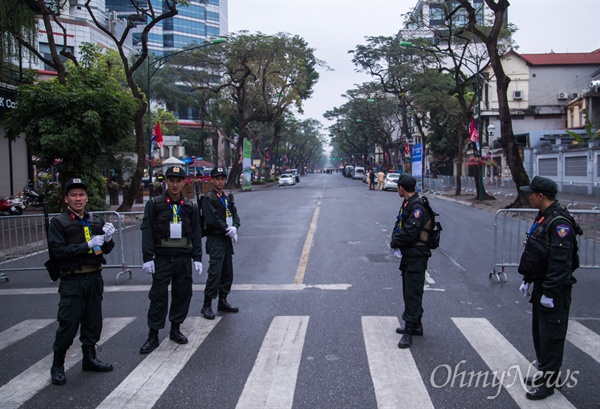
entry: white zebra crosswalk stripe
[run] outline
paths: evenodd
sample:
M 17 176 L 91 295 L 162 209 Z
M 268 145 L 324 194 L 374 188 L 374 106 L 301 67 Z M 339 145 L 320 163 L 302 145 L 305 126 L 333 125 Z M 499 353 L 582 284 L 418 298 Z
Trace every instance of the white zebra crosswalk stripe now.
M 577 321 L 570 320 L 568 326 L 567 339 L 577 347 L 589 355 L 598 362 L 600 363 L 600 336 Z
M 411 408 L 434 408 L 433 404 L 411 353 L 409 349 L 401 349 L 397 346 L 398 338 L 394 331 L 399 325 L 398 319 L 393 317 L 364 316 L 361 321 L 371 376 L 373 381 L 378 408 L 398 408 L 405 407 L 408 401 Z
M 200 317 L 191 317 L 186 320 L 185 325 L 190 328 L 188 339 L 188 344 L 180 345 L 167 339 L 163 340 L 159 347 L 149 354 L 129 375 L 97 408 L 111 409 L 116 408 L 133 408 L 137 409 L 152 408 L 177 375 L 189 360 L 193 354 L 219 322 L 221 317 L 209 321 Z
M 528 400 L 525 395 L 526 391 L 522 382 L 522 377 L 527 375 L 530 364 L 524 356 L 497 330 L 492 325 L 486 318 L 461 318 L 455 317 L 451 319 L 494 374 L 500 376 L 503 386 L 520 408 L 534 408 L 563 409 L 575 407 L 556 389 L 553 398 L 537 401 Z
M 18 324 L 0 333 L 0 351 L 12 344 L 57 321 L 54 319 L 30 319 L 21 322 Z
M 275 408 L 280 409 L 292 408 L 294 394 L 299 367 L 309 319 L 309 316 L 277 316 L 273 320 L 264 339 L 253 368 L 248 378 L 237 404 L 236 408 L 243 409 Z
M 42 389 L 51 383 L 50 373 L 50 369 L 53 359 L 53 354 L 50 354 L 36 363 L 4 385 L 0 389 L 0 401 L 3 408 L 18 408 Z M 136 318 L 131 317 L 126 317 L 122 318 L 103 319 L 103 327 L 102 338 L 98 344 L 101 345 L 121 330 Z M 71 347 L 66 355 L 64 367 L 66 371 L 81 360 L 81 350 L 78 348 Z

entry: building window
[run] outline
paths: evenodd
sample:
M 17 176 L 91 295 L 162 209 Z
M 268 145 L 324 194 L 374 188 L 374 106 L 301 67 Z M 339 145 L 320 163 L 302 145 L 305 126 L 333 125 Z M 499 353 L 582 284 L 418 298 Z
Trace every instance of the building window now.
M 576 157 L 565 157 L 565 176 L 587 176 L 587 156 L 578 156 Z
M 539 173 L 540 176 L 558 176 L 557 169 L 557 158 L 542 158 L 544 159 L 539 159 L 538 163 Z
M 49 44 L 40 42 L 38 48 L 40 53 L 48 60 L 52 61 L 52 57 Z M 44 70 L 49 71 L 56 71 L 54 68 L 44 63 Z M 61 62 L 64 63 L 67 61 L 67 57 L 61 55 L 57 56 Z M 67 46 L 66 51 L 72 54 L 74 53 L 74 48 L 71 46 Z

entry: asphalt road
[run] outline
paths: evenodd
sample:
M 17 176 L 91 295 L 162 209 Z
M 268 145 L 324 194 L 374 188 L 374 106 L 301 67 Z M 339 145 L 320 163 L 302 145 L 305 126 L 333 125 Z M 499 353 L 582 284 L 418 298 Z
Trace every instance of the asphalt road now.
M 424 303 L 424 337 L 417 337 L 409 350 L 397 349 L 398 336 L 395 332 L 403 307 L 398 263 L 386 248 L 401 200 L 395 192 L 369 191 L 361 181 L 334 175 L 306 175 L 298 185 L 281 188 L 276 186 L 235 194 L 242 223 L 234 255 L 235 283 L 229 301 L 241 308 L 238 314 L 219 313 L 213 322 L 200 317 L 204 276 L 196 277 L 191 312 L 181 329 L 190 339 L 190 344 L 179 346 L 168 340 L 168 331 L 160 331 L 161 347 L 146 357 L 138 353 L 147 335 L 146 316 L 150 278 L 136 268 L 132 278 L 115 287 L 113 270 L 105 270 L 104 327 L 100 358 L 114 364 L 113 373 L 81 372 L 79 341 L 75 340 L 67 362 L 67 385 L 51 386 L 49 374 L 51 347 L 56 326 L 56 284 L 49 284 L 44 271 L 10 273 L 10 282 L 0 284 L 0 408 L 276 408 L 467 408 L 600 407 L 600 390 L 596 387 L 600 364 L 600 318 L 597 301 L 600 279 L 597 270 L 578 270 L 562 376 L 567 382 L 558 393 L 542 402 L 527 401 L 520 379 L 535 358 L 530 333 L 530 305 L 519 293 L 519 275 L 509 270 L 507 283 L 498 283 L 488 277 L 492 268 L 494 213 L 433 197 L 429 198 L 444 228 L 441 246 L 430 259 Z

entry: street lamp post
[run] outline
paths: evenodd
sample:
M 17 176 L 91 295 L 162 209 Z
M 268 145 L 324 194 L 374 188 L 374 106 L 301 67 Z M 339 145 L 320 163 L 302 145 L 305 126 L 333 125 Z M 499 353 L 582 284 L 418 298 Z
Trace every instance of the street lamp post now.
M 204 43 L 200 45 L 178 51 L 165 55 L 150 62 L 149 56 L 147 62 L 147 124 L 148 140 L 149 144 L 148 149 L 148 159 L 151 160 L 152 150 L 152 144 L 151 140 L 152 136 L 151 110 L 150 97 L 150 89 L 151 79 L 158 70 L 163 66 L 167 59 L 179 54 L 191 51 L 208 46 L 227 42 L 227 38 L 217 38 L 209 42 Z M 150 183 L 152 182 L 152 176 L 150 172 L 150 164 L 148 167 L 148 175 Z M 156 64 L 155 70 L 150 74 L 150 67 Z
M 477 103 L 477 130 L 479 137 L 477 145 L 479 158 L 480 158 L 478 169 L 479 177 L 478 176 L 479 181 L 478 198 L 480 202 L 483 202 L 483 168 L 482 157 L 483 159 L 482 150 L 482 132 L 481 125 L 482 127 L 481 114 L 481 87 L 480 78 L 481 72 L 478 67 L 478 72 L 474 72 L 468 65 L 464 65 L 471 73 L 477 77 L 476 87 Z M 400 42 L 401 47 L 402 46 L 450 56 L 454 56 L 454 54 L 438 50 L 421 47 L 415 47 L 412 42 Z M 476 65 L 478 64 L 467 58 L 461 57 L 461 59 Z

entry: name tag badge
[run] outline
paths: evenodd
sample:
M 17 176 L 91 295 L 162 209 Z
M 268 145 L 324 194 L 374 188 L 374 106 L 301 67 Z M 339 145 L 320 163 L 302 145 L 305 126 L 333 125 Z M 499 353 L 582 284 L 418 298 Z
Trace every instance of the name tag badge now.
M 234 226 L 233 225 L 233 221 L 232 217 L 226 217 L 226 222 L 228 227 Z
M 175 223 L 171 222 L 170 225 L 170 238 L 173 239 L 178 239 L 182 238 L 182 224 L 180 223 Z

